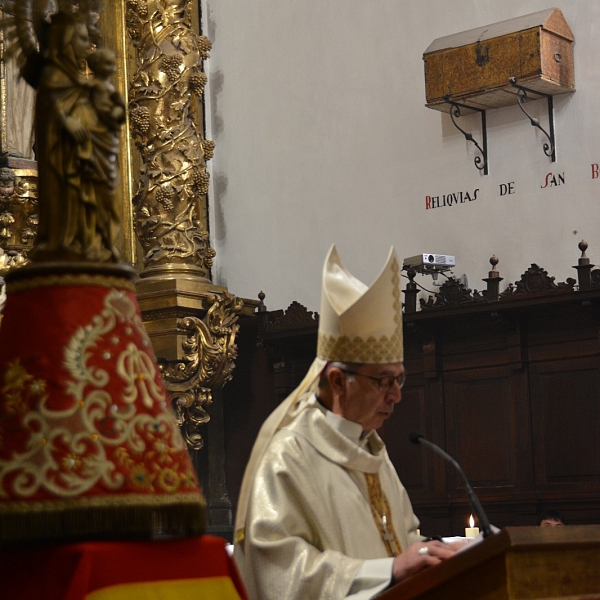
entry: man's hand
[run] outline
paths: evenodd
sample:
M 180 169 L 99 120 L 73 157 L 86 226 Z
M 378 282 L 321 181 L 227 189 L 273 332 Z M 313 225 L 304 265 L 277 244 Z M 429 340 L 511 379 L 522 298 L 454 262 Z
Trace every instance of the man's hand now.
M 394 582 L 396 583 L 430 566 L 437 564 L 446 559 L 454 555 L 461 546 L 461 544 L 448 544 L 438 541 L 424 542 L 415 542 L 399 555 L 395 557 L 393 564 L 393 574 Z M 423 548 L 427 548 L 428 552 L 425 554 Z

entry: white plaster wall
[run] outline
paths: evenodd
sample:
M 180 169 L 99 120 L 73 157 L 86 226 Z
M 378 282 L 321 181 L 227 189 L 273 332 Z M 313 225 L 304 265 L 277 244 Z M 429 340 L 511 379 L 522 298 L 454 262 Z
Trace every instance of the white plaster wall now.
M 583 238 L 589 242 L 592 262 L 600 263 L 600 179 L 592 179 L 590 164 L 600 162 L 600 1 L 572 0 L 560 6 L 575 36 L 576 93 L 554 98 L 558 161 L 552 164 L 542 151 L 543 140 L 516 106 L 488 111 L 489 176 L 482 176 L 473 165 L 475 152 L 451 123 L 449 116 L 426 108 L 422 53 L 435 38 L 556 6 L 546 0 L 223 0 L 203 0 L 204 31 L 214 43 L 207 67 L 208 136 L 216 141 L 215 157 L 211 162 L 211 240 L 217 254 L 212 278 L 238 296 L 254 298 L 263 289 L 269 309 L 286 308 L 295 299 L 311 310 L 319 310 L 320 272 L 328 247 L 334 241 L 347 268 L 369 284 L 377 273 L 391 244 L 402 258 L 426 251 L 456 255 L 455 275 L 467 274 L 470 288 L 484 289 L 491 254 L 497 254 L 504 285 L 514 281 L 535 261 L 559 281 L 576 276 L 577 243 Z M 479 189 L 477 201 L 425 211 L 425 196 Z M 564 174 L 566 184 L 550 189 L 540 189 L 549 171 Z M 528 103 L 528 108 L 547 127 L 546 101 Z M 480 138 L 479 116 L 462 117 L 463 124 Z M 499 183 L 514 182 L 515 194 L 499 197 Z M 431 288 L 431 279 L 419 276 L 417 281 Z

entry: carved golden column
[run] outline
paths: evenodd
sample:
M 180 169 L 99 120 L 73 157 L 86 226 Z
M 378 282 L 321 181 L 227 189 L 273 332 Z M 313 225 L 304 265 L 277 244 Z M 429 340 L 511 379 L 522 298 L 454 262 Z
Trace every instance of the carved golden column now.
M 133 224 L 138 239 L 140 279 L 137 285 L 138 300 L 164 379 L 201 480 L 206 498 L 210 531 L 228 536 L 232 533 L 232 507 L 227 495 L 224 466 L 223 412 L 220 400 L 222 388 L 231 378 L 237 351 L 238 315 L 253 313 L 258 303 L 237 298 L 211 281 L 210 270 L 215 253 L 209 243 L 207 197 L 209 177 L 205 164 L 212 156 L 214 144 L 204 139 L 202 95 L 207 78 L 203 70 L 203 62 L 209 55 L 210 41 L 199 33 L 197 4 L 187 0 L 126 0 L 117 8 L 105 6 L 105 11 L 112 11 L 116 22 L 120 10 L 123 26 L 130 40 L 129 55 L 136 62 L 124 60 L 123 69 L 129 83 L 128 96 L 130 136 L 138 150 L 129 157 L 129 166 L 137 182 L 133 196 Z
M 136 191 L 133 199 L 135 227 L 144 253 L 141 277 L 168 278 L 180 275 L 210 283 L 210 269 L 215 252 L 210 246 L 207 222 L 207 195 L 209 178 L 204 161 L 211 158 L 215 144 L 204 139 L 202 131 L 202 95 L 207 78 L 203 71 L 203 60 L 208 58 L 211 45 L 207 37 L 197 35 L 192 27 L 192 2 L 188 0 L 127 0 L 126 26 L 137 53 L 137 70 L 130 81 L 129 98 L 130 132 L 141 155 L 142 164 Z

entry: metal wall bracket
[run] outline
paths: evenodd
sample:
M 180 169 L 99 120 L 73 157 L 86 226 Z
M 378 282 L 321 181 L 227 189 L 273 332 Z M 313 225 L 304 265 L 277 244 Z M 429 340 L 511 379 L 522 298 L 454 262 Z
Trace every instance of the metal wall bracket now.
M 513 76 L 509 79 L 510 84 L 518 90 L 517 95 L 518 104 L 523 113 L 528 117 L 531 125 L 539 129 L 547 138 L 549 142 L 544 142 L 543 147 L 544 153 L 551 158 L 551 162 L 556 162 L 556 157 L 555 134 L 554 128 L 553 107 L 553 96 L 521 86 Z M 549 133 L 540 125 L 539 120 L 533 117 L 525 110 L 524 105 L 529 98 L 528 94 L 534 94 L 541 98 L 543 97 L 547 98 L 548 107 Z
M 449 95 L 444 95 L 444 101 L 451 105 L 450 116 L 454 125 L 464 136 L 466 140 L 474 144 L 481 154 L 481 156 L 475 156 L 474 163 L 478 170 L 482 171 L 484 175 L 488 174 L 487 139 L 486 110 L 477 108 L 458 103 L 450 99 Z M 457 124 L 456 119 L 461 117 L 461 108 L 479 112 L 481 116 L 482 136 L 482 146 L 479 145 L 472 135 L 464 130 Z

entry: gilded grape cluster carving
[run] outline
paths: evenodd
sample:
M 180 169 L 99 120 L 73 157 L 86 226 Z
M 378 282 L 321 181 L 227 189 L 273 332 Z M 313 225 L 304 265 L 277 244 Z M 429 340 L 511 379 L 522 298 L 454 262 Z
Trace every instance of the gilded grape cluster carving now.
M 210 40 L 193 32 L 191 21 L 191 2 L 187 0 L 127 0 L 126 24 L 129 35 L 137 51 L 137 69 L 130 86 L 129 102 L 131 133 L 141 154 L 143 163 L 134 200 L 136 230 L 144 252 L 145 267 L 158 267 L 165 264 L 181 263 L 199 268 L 201 276 L 207 277 L 215 252 L 210 246 L 206 223 L 206 196 L 209 179 L 205 162 L 213 155 L 214 143 L 203 139 L 198 112 L 200 99 L 207 79 L 202 70 L 203 60 L 209 57 Z
M 0 272 L 5 272 L 11 268 L 23 265 L 28 262 L 28 253 L 33 245 L 33 241 L 36 235 L 39 221 L 38 211 L 37 178 L 34 174 L 28 175 L 17 175 L 14 170 L 4 166 L 0 171 Z

